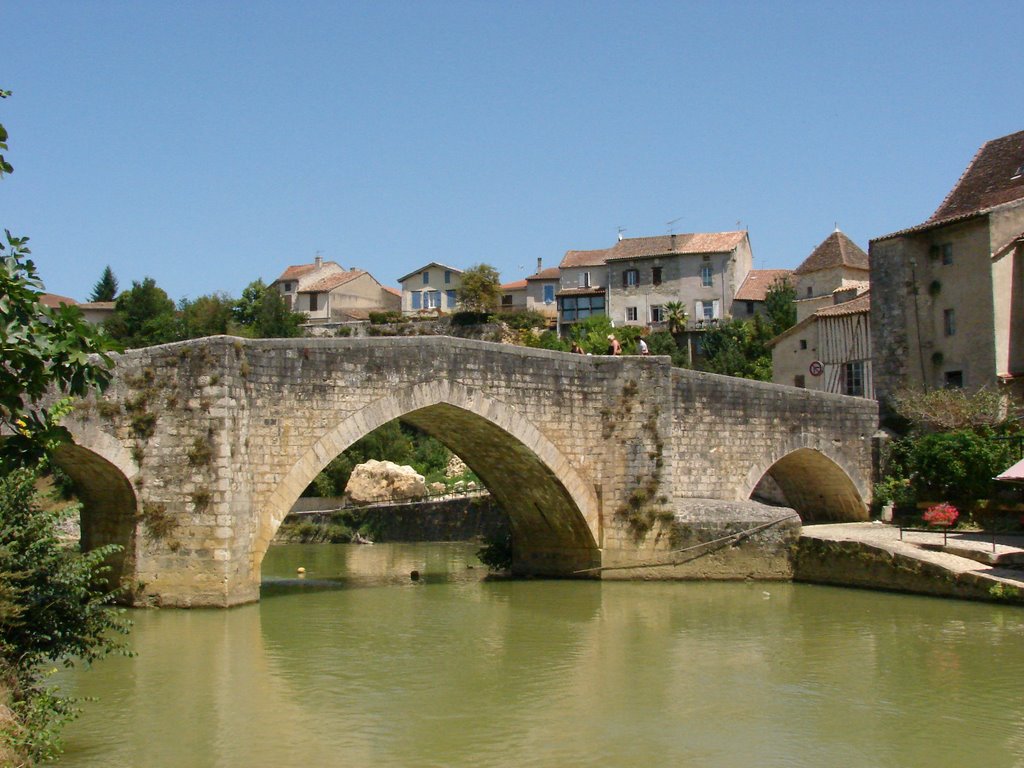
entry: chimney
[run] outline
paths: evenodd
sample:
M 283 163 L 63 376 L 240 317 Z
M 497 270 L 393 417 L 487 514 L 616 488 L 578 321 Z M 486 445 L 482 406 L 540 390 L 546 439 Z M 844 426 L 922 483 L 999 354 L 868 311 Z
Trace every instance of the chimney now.
M 537 270 L 536 270 L 538 273 L 542 271 L 542 257 L 537 257 Z
M 670 250 L 674 251 L 675 250 L 676 240 L 676 236 L 673 232 L 670 236 Z
M 318 255 L 315 258 L 315 268 L 318 270 L 322 268 L 323 262 L 322 256 Z

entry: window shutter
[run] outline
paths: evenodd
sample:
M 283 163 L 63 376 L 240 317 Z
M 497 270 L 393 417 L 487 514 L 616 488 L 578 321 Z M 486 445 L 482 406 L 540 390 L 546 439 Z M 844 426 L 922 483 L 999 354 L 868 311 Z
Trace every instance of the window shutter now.
M 411 294 L 412 298 L 412 309 L 421 309 L 421 292 L 414 292 Z
M 712 313 L 712 317 L 716 319 L 720 318 L 720 304 L 719 300 L 714 300 L 712 304 L 713 308 Z

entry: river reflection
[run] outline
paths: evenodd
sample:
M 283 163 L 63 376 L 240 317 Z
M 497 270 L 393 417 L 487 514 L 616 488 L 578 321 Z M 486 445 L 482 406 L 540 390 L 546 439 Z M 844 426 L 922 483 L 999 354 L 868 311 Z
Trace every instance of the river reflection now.
M 1024 765 L 1024 700 L 1018 687 L 1024 667 L 1024 613 L 1021 609 L 857 591 L 782 584 L 635 583 L 542 581 L 486 582 L 470 547 L 458 545 L 320 545 L 273 547 L 263 567 L 266 581 L 262 604 L 226 611 L 136 611 L 135 659 L 110 659 L 65 679 L 76 694 L 100 696 L 68 730 L 68 751 L 61 766 L 716 766 L 791 766 Z M 305 580 L 293 576 L 300 565 L 308 570 Z

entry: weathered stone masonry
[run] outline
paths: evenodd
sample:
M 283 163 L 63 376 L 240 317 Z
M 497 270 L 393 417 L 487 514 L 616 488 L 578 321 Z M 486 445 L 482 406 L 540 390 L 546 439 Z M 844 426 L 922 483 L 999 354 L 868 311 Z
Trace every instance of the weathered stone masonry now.
M 89 546 L 114 541 L 125 546 L 124 560 L 114 565 L 135 584 L 135 601 L 174 605 L 230 605 L 258 599 L 261 558 L 293 502 L 319 471 L 354 441 L 394 418 L 402 418 L 439 438 L 468 463 L 511 517 L 517 571 L 540 575 L 570 575 L 588 568 L 642 564 L 668 551 L 788 513 L 747 501 L 769 482 L 806 519 L 864 519 L 871 481 L 871 439 L 878 421 L 873 402 L 675 369 L 662 357 L 589 357 L 443 337 L 358 339 L 245 340 L 217 337 L 134 351 L 118 357 L 113 384 L 100 400 L 82 402 L 69 426 L 76 440 L 60 459 L 83 492 L 83 541 Z M 767 535 L 779 544 L 768 557 L 741 547 L 697 561 L 653 569 L 604 571 L 604 577 L 787 577 L 791 571 L 784 552 L 799 526 L 797 520 Z

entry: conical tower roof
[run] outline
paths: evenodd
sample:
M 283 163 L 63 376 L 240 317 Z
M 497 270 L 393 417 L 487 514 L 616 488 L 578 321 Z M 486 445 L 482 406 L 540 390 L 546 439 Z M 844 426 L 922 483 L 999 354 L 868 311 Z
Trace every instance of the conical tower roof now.
M 864 270 L 869 270 L 869 259 L 867 254 L 840 230 L 836 229 L 822 243 L 817 246 L 807 259 L 794 271 L 795 275 L 800 275 L 838 267 L 845 267 Z

